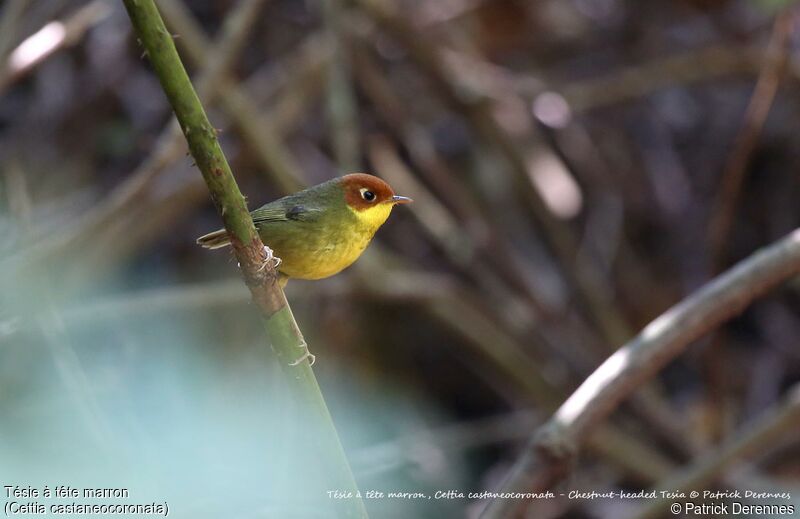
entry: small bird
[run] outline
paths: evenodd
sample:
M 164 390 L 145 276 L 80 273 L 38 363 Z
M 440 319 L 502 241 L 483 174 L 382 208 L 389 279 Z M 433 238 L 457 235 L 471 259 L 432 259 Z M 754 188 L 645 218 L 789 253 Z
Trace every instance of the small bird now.
M 281 276 L 280 282 L 283 286 L 289 278 L 313 280 L 329 277 L 350 266 L 364 251 L 381 225 L 386 221 L 395 205 L 413 202 L 409 197 L 396 195 L 389 185 L 377 177 L 362 173 L 354 173 L 333 179 L 271 202 L 250 212 L 261 239 L 281 261 L 278 269 Z M 221 229 L 197 238 L 197 243 L 205 248 L 216 249 L 231 244 L 227 232 Z

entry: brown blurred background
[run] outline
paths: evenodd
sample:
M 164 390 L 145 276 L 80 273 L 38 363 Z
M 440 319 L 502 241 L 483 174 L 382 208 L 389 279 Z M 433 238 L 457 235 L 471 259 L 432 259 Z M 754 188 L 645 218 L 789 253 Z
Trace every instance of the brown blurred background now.
M 358 265 L 327 281 L 289 283 L 287 295 L 317 361 L 315 368 L 362 490 L 476 491 L 496 489 L 533 429 L 608 355 L 664 310 L 740 259 L 791 231 L 800 223 L 800 107 L 796 15 L 791 2 L 570 0 L 308 1 L 278 0 L 163 0 L 158 3 L 252 209 L 291 191 L 352 171 L 370 171 L 416 202 L 396 210 Z M 3 284 L 0 312 L 0 462 L 3 484 L 126 485 L 139 501 L 167 501 L 177 517 L 325 517 L 287 497 L 293 479 L 304 478 L 313 463 L 292 449 L 291 407 L 230 253 L 201 251 L 193 239 L 221 225 L 161 90 L 133 35 L 121 3 L 6 0 L 0 6 L 0 218 Z M 730 324 L 698 343 L 611 417 L 612 434 L 590 442 L 568 487 L 593 490 L 658 488 L 659 482 L 735 435 L 800 380 L 800 299 L 796 282 L 756 303 Z M 800 444 L 795 433 L 758 449 L 744 473 L 725 471 L 715 485 L 800 490 Z M 475 517 L 485 503 L 469 500 L 367 500 L 373 517 Z M 620 517 L 638 513 L 641 501 L 552 501 L 535 516 Z

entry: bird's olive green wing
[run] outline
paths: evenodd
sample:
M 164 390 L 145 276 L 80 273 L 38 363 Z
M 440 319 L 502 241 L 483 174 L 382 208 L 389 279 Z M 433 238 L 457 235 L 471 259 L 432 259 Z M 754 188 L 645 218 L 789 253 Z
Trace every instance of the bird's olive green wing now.
M 268 204 L 251 212 L 254 224 L 262 231 L 273 223 L 290 222 L 294 223 L 313 222 L 318 220 L 324 212 L 322 209 L 316 208 L 287 197 L 287 199 L 282 199 Z M 230 239 L 225 229 L 221 229 L 197 238 L 197 243 L 206 248 L 213 249 L 224 247 L 230 245 Z
M 302 204 L 268 204 L 260 208 L 251 212 L 251 215 L 255 224 L 289 221 L 313 221 L 319 218 L 323 211 L 316 208 L 312 208 Z

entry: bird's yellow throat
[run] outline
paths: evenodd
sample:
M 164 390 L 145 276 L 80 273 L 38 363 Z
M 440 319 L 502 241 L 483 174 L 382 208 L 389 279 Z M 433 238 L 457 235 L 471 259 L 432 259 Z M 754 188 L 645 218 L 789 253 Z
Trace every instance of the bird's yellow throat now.
M 388 218 L 393 208 L 394 204 L 390 202 L 385 202 L 373 206 L 362 209 L 356 209 L 351 206 L 347 206 L 350 210 L 364 227 L 372 231 L 376 231 Z

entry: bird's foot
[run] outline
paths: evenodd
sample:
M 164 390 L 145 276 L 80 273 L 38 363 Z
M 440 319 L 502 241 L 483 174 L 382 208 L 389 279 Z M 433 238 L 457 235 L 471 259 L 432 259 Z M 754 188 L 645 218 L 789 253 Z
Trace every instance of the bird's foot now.
M 265 259 L 259 269 L 259 273 L 260 272 L 267 268 L 271 268 L 276 269 L 281 265 L 282 261 L 279 257 L 275 256 L 272 250 L 268 246 L 264 245 L 263 248 L 265 255 Z
M 309 359 L 309 366 L 313 366 L 315 359 L 315 355 L 311 354 L 308 348 L 308 346 L 304 339 L 303 339 L 301 343 L 297 347 L 304 349 L 303 355 L 294 361 L 289 363 L 290 366 L 294 366 L 298 365 L 304 361 L 304 360 Z
M 282 261 L 279 257 L 275 256 L 272 250 L 268 246 L 264 245 L 263 250 L 264 248 L 265 258 L 261 266 L 259 267 L 258 272 L 262 272 L 266 269 L 269 269 L 270 277 L 272 278 L 271 281 L 274 282 L 278 279 L 279 275 L 277 268 L 281 265 Z

